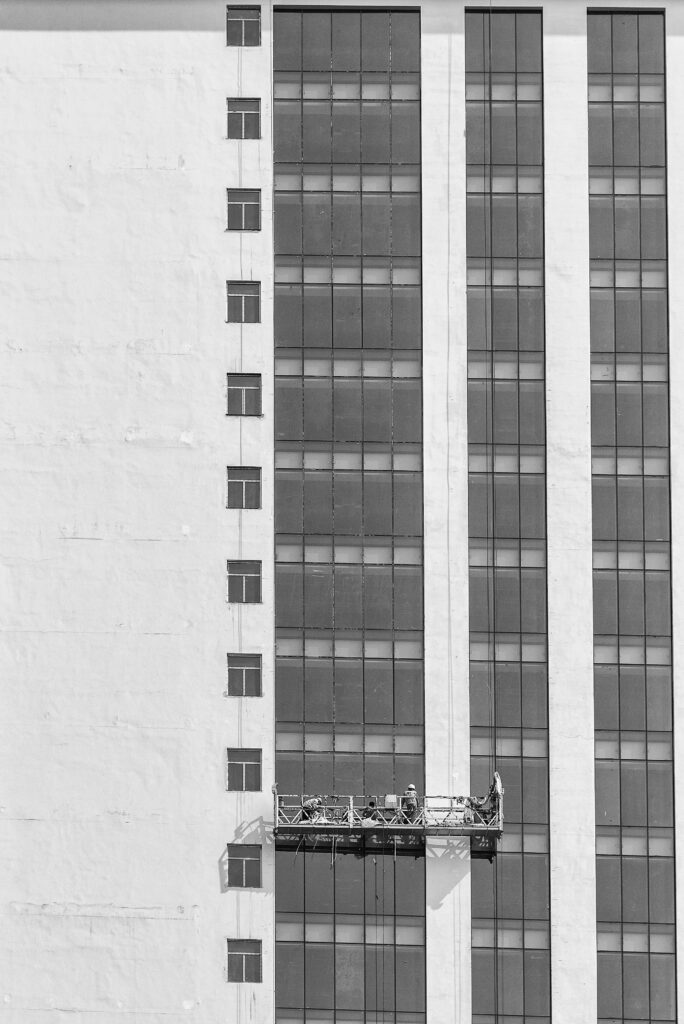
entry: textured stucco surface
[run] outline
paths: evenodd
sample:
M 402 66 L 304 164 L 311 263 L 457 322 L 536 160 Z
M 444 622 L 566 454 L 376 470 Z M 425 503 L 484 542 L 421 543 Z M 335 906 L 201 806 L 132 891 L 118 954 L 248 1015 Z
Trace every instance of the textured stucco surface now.
M 1 188 L 0 287 L 3 321 L 0 439 L 4 476 L 1 498 L 2 703 L 5 737 L 0 754 L 4 782 L 0 813 L 1 1014 L 9 1022 L 73 1020 L 266 1021 L 272 1019 L 272 862 L 266 846 L 263 892 L 221 892 L 220 860 L 226 841 L 252 833 L 263 838 L 271 814 L 272 748 L 272 380 L 270 193 L 269 16 L 264 10 L 265 47 L 240 54 L 225 48 L 223 2 L 60 3 L 4 3 L 0 14 Z M 264 232 L 238 240 L 225 234 L 225 188 L 252 183 L 265 191 Z M 242 423 L 225 417 L 225 371 L 264 372 L 265 416 Z M 226 558 L 263 558 L 265 603 L 235 612 L 226 602 Z M 266 984 L 237 986 L 225 982 L 225 937 L 262 937 Z M 225 792 L 225 750 L 228 745 L 264 747 L 264 793 L 237 795 Z M 265 509 L 244 515 L 225 509 L 225 466 L 242 463 L 263 466 Z M 264 654 L 265 698 L 227 700 L 225 656 L 230 649 Z M 225 141 L 227 95 L 264 96 L 264 141 L 242 145 Z M 264 281 L 263 326 L 226 325 L 225 280 L 253 276 Z

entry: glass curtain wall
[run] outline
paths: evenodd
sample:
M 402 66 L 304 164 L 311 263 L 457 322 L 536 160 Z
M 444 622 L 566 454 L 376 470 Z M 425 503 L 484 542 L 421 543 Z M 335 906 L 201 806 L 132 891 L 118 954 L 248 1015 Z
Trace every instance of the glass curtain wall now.
M 588 23 L 591 297 L 595 716 L 599 1018 L 604 1021 L 674 1021 L 675 1014 L 674 870 L 668 417 L 668 340 L 664 20 L 663 13 L 589 13 Z
M 425 900 L 423 858 L 405 852 L 379 849 L 367 852 L 338 849 L 332 858 L 330 847 L 323 851 L 309 846 L 298 851 L 278 849 L 276 859 L 276 986 L 277 1024 L 321 1024 L 333 1021 L 348 1024 L 425 1024 L 424 932 Z
M 542 1024 L 550 1019 L 548 773 L 544 363 L 544 301 L 542 17 L 540 12 L 474 11 L 466 12 L 467 223 L 469 394 L 468 402 L 471 677 L 471 792 L 484 792 L 496 767 L 505 787 L 506 829 L 496 861 L 472 860 L 473 1020 L 479 1024 L 521 1019 Z
M 423 787 L 423 656 L 420 140 L 420 21 L 416 11 L 318 9 L 274 11 L 276 550 L 276 694 L 277 780 L 280 794 L 373 796 L 403 791 L 409 783 Z M 284 1022 L 422 1022 L 424 1018 L 424 863 L 422 852 L 384 854 L 382 847 L 332 850 L 281 843 L 277 853 L 277 1021 Z

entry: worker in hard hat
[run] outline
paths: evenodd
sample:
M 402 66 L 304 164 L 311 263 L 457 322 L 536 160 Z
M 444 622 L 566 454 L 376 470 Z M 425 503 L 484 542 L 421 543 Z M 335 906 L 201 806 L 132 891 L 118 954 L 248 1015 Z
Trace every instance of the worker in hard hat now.
M 361 823 L 363 827 L 372 827 L 373 823 L 378 820 L 377 804 L 375 799 L 370 799 L 367 804 L 362 813 L 362 821 Z
M 310 820 L 317 818 L 321 815 L 322 799 L 318 796 L 314 796 L 302 802 L 302 820 Z
M 411 783 L 408 785 L 402 798 L 402 808 L 405 820 L 409 823 L 414 822 L 417 818 L 419 807 L 418 799 L 415 785 Z

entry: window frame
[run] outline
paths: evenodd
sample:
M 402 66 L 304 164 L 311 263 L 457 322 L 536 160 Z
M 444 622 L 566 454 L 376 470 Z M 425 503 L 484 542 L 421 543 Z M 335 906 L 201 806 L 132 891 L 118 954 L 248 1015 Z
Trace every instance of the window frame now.
M 227 188 L 227 231 L 234 232 L 257 232 L 261 230 L 261 189 Z M 256 227 L 245 225 L 247 207 L 256 207 Z M 240 210 L 241 227 L 231 226 L 231 212 L 236 210 Z M 256 199 L 247 200 L 254 195 Z M 235 197 L 244 197 L 243 199 Z
M 229 4 L 226 8 L 226 47 L 257 47 L 261 45 L 261 7 L 254 5 L 235 5 Z M 230 35 L 230 24 L 241 24 L 240 41 L 232 41 Z M 256 41 L 247 38 L 246 25 L 257 25 Z M 231 18 L 231 14 L 238 15 Z M 255 17 L 248 16 L 255 13 Z
M 261 940 L 227 938 L 226 943 L 226 979 L 228 983 L 261 983 L 263 978 L 262 961 L 262 944 Z M 256 961 L 258 978 L 246 979 L 247 957 Z M 240 947 L 253 947 L 253 950 L 235 947 Z
M 262 604 L 262 562 L 258 560 L 244 560 L 230 559 L 227 563 L 228 595 L 228 602 L 238 604 Z M 249 580 L 257 580 L 258 596 L 256 600 L 249 600 L 247 596 L 249 592 L 247 588 Z M 242 595 L 241 599 L 231 597 L 231 593 L 235 592 L 231 587 L 231 580 L 241 579 L 242 581 L 239 591 Z M 237 566 L 258 566 L 258 571 L 251 571 L 244 569 L 230 568 Z
M 262 697 L 262 655 L 227 653 L 227 683 L 226 696 L 233 697 Z M 257 688 L 257 693 L 247 693 L 247 677 L 246 672 L 256 670 Z M 231 672 L 241 672 L 241 692 L 231 692 Z M 231 659 L 244 664 L 231 664 Z M 254 664 L 245 664 L 249 659 L 253 660 Z
M 233 141 L 255 141 L 261 139 L 261 100 L 257 97 L 227 97 L 226 101 L 227 107 L 227 139 Z M 256 134 L 245 134 L 245 128 L 250 122 L 245 120 L 249 117 L 256 117 Z M 239 117 L 240 134 L 231 134 L 231 118 Z M 254 109 L 245 108 L 245 105 L 252 105 Z
M 228 792 L 262 792 L 262 770 L 263 760 L 261 748 L 226 748 L 226 788 Z M 256 781 L 259 785 L 247 787 L 248 778 L 247 773 L 248 766 L 256 766 Z M 239 785 L 231 785 L 233 781 L 242 783 Z M 231 773 L 231 766 L 235 769 Z M 249 759 L 248 755 L 253 755 Z
M 226 322 L 230 324 L 261 324 L 261 281 L 248 280 L 228 280 L 226 284 Z M 248 315 L 252 310 L 249 304 L 250 300 L 255 300 L 255 308 L 256 314 L 255 319 Z M 236 302 L 239 306 L 236 317 Z
M 241 466 L 227 466 L 226 471 L 227 476 L 226 489 L 226 508 L 233 510 L 260 510 L 262 506 L 262 476 L 261 467 Z M 256 504 L 248 503 L 249 490 L 249 484 L 256 485 Z M 237 504 L 231 502 L 231 493 L 235 493 L 236 489 L 241 502 Z M 256 477 L 242 476 L 238 474 L 256 474 Z M 233 479 L 230 474 L 234 474 Z
M 226 854 L 228 866 L 228 887 L 244 889 L 262 889 L 262 846 L 257 844 L 226 843 Z M 239 884 L 230 883 L 230 863 L 242 865 L 241 873 L 243 882 Z M 258 865 L 258 881 L 254 884 L 250 884 L 246 881 L 247 875 L 245 866 L 249 863 Z
M 261 374 L 227 373 L 227 416 L 262 416 L 262 378 Z M 241 391 L 241 402 L 242 412 L 231 411 L 230 404 L 231 392 L 236 393 Z M 248 393 L 253 393 L 256 399 L 257 411 L 252 412 L 246 411 Z M 256 386 L 245 383 L 239 384 L 233 382 L 257 380 Z

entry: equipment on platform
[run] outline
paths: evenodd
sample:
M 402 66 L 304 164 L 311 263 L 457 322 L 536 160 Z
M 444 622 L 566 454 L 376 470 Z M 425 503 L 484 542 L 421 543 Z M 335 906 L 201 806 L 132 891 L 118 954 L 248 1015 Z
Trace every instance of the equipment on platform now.
M 461 796 L 427 796 L 411 800 L 407 793 L 368 797 L 351 795 L 337 796 L 280 795 L 274 786 L 274 836 L 279 837 L 295 836 L 338 837 L 385 837 L 466 836 L 475 837 L 490 857 L 496 852 L 496 842 L 503 833 L 503 788 L 497 772 L 485 797 Z

